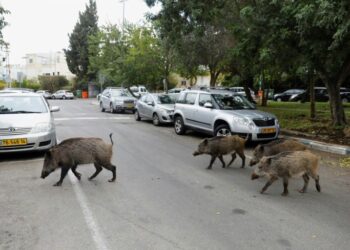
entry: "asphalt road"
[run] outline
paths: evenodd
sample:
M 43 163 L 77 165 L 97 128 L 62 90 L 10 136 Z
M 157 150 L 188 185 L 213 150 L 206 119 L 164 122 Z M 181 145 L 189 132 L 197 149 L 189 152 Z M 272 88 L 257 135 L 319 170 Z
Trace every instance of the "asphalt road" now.
M 92 100 L 54 100 L 51 105 L 60 105 L 61 111 L 55 114 L 58 139 L 63 140 L 72 137 L 100 137 L 109 142 L 108 133 L 114 132 L 114 152 L 113 161 L 117 167 L 117 183 L 107 183 L 112 174 L 104 169 L 94 181 L 86 180 L 94 171 L 93 165 L 78 166 L 78 170 L 83 176 L 79 183 L 71 173 L 64 180 L 62 187 L 51 186 L 59 179 L 60 171 L 56 171 L 44 180 L 39 178 L 43 162 L 43 154 L 0 155 L 0 249 L 204 249 L 350 249 L 350 171 L 339 169 L 326 160 L 322 161 L 320 174 L 322 193 L 317 193 L 311 180 L 307 194 L 301 194 L 296 191 L 302 186 L 302 179 L 290 180 L 290 195 L 282 198 L 282 182 L 277 180 L 263 196 L 259 192 L 266 180 L 250 181 L 251 168 L 240 169 L 241 160 L 237 160 L 230 169 L 222 169 L 218 160 L 211 171 L 206 169 L 210 156 L 193 157 L 192 153 L 204 135 L 194 133 L 184 136 L 177 136 L 171 126 L 154 127 L 150 122 L 136 122 L 131 114 L 120 114 L 100 113 L 98 106 L 92 104 Z M 251 146 L 245 152 L 251 156 Z

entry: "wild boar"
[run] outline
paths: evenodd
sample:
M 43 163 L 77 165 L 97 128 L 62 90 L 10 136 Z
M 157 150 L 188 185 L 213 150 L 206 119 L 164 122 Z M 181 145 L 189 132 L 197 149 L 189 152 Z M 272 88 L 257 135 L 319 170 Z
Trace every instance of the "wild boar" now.
M 58 168 L 61 168 L 61 176 L 58 182 L 53 186 L 61 186 L 63 181 L 70 168 L 77 179 L 81 180 L 81 174 L 75 170 L 79 164 L 86 164 L 93 163 L 97 171 L 88 179 L 91 180 L 97 176 L 101 171 L 103 167 L 111 171 L 113 175 L 109 182 L 115 181 L 116 177 L 116 167 L 111 163 L 113 142 L 111 132 L 110 136 L 111 144 L 107 144 L 101 138 L 71 138 L 63 141 L 58 145 L 50 149 L 45 155 L 41 178 L 46 178 L 47 176 Z
M 317 191 L 320 192 L 321 188 L 319 182 L 318 167 L 318 157 L 306 149 L 305 151 L 289 151 L 280 153 L 276 155 L 267 157 L 267 156 L 262 157 L 253 173 L 252 172 L 251 179 L 253 180 L 258 178 L 262 176 L 266 176 L 270 179 L 268 181 L 262 189 L 260 193 L 264 193 L 270 185 L 280 177 L 283 179 L 283 185 L 284 189 L 282 195 L 284 196 L 288 195 L 288 182 L 289 178 L 294 177 L 298 177 L 302 176 L 304 181 L 304 186 L 298 191 L 301 193 L 305 193 L 308 185 L 310 175 L 315 181 Z
M 197 149 L 192 155 L 195 156 L 203 154 L 207 154 L 211 155 L 211 160 L 209 165 L 206 169 L 211 169 L 214 162 L 217 157 L 219 158 L 222 163 L 222 167 L 225 169 L 226 165 L 223 159 L 223 155 L 231 154 L 232 158 L 228 166 L 230 166 L 236 157 L 236 152 L 242 160 L 242 169 L 245 165 L 245 157 L 244 152 L 245 144 L 248 139 L 248 135 L 246 139 L 240 137 L 236 135 L 232 136 L 219 136 L 202 140 Z
M 263 145 L 259 144 L 254 150 L 252 158 L 250 161 L 249 165 L 252 166 L 259 162 L 260 159 L 264 156 L 270 156 L 275 155 L 282 152 L 289 151 L 302 151 L 307 149 L 307 147 L 303 144 L 293 140 L 289 139 L 280 139 Z

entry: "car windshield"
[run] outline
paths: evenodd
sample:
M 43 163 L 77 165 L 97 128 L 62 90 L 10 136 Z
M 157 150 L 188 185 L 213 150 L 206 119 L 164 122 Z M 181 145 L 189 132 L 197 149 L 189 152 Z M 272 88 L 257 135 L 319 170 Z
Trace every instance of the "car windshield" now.
M 0 99 L 0 114 L 9 114 L 30 113 L 47 113 L 48 111 L 44 102 L 42 98 L 38 96 L 39 97 L 33 96 L 11 96 L 3 97 L 3 95 Z
M 173 99 L 170 96 L 166 95 L 160 95 L 158 96 L 157 97 L 157 103 L 160 104 L 173 104 L 175 103 Z
M 254 105 L 249 102 L 246 98 L 240 95 L 229 96 L 227 95 L 217 94 L 213 94 L 213 97 L 219 105 L 220 109 L 229 110 L 249 109 L 255 109 Z
M 131 97 L 131 94 L 129 92 L 122 90 L 112 90 L 111 92 L 111 96 L 114 97 L 121 97 L 119 96 Z

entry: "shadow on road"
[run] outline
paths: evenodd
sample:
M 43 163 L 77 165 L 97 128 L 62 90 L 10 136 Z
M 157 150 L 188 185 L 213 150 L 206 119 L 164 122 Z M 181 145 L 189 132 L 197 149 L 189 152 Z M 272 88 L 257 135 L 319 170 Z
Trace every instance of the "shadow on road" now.
M 28 160 L 39 159 L 44 157 L 45 153 L 40 151 L 38 152 L 25 152 L 7 153 L 1 153 L 0 156 L 0 163 L 3 162 L 17 161 Z

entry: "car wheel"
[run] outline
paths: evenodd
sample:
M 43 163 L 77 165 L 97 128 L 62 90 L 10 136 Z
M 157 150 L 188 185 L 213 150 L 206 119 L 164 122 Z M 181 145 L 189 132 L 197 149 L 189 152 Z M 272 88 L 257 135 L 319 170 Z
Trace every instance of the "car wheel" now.
M 140 115 L 139 114 L 138 110 L 136 110 L 134 114 L 135 119 L 136 121 L 140 121 L 141 119 Z
M 216 127 L 214 132 L 215 136 L 225 136 L 232 135 L 232 133 L 229 126 L 227 124 L 224 124 L 220 125 Z
M 66 98 L 66 96 L 62 96 L 62 99 L 65 100 Z
M 52 99 L 55 99 L 56 97 L 54 95 L 50 98 Z
M 348 103 L 348 99 L 347 98 L 343 98 L 342 101 L 342 103 Z
M 281 102 L 283 100 L 280 98 L 275 99 L 278 101 L 276 102 Z
M 114 104 L 110 103 L 110 111 L 111 113 L 115 113 L 115 111 L 113 107 L 113 105 Z
M 183 120 L 181 116 L 177 116 L 176 118 L 175 116 L 174 125 L 175 133 L 179 135 L 183 135 L 184 134 L 186 130 Z
M 153 114 L 153 125 L 158 126 L 160 125 L 160 121 L 158 116 L 155 112 L 155 114 Z
M 100 108 L 101 112 L 105 112 L 105 108 L 103 106 L 102 102 L 100 102 Z

